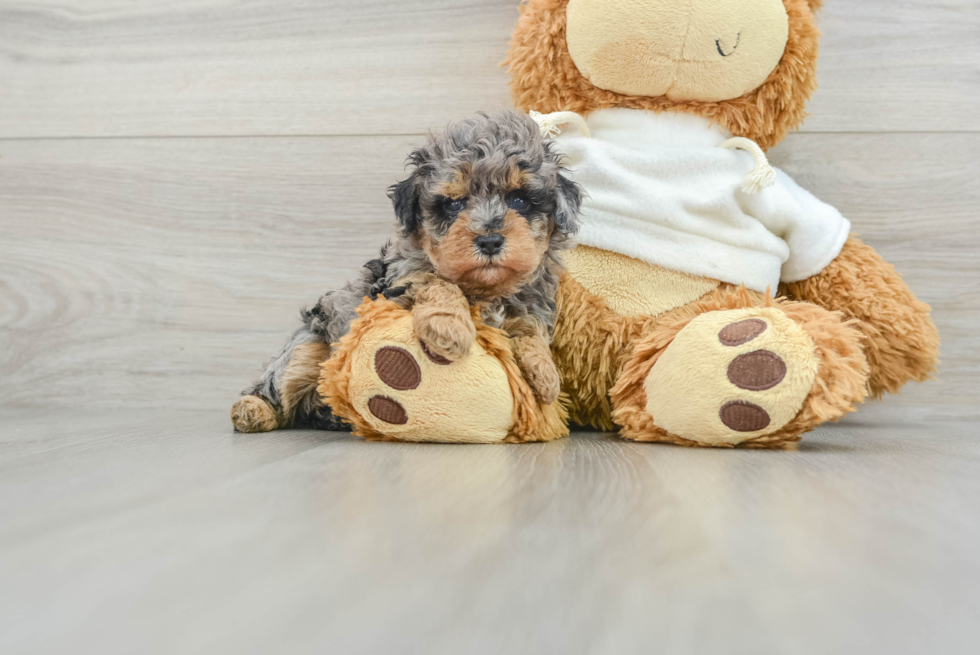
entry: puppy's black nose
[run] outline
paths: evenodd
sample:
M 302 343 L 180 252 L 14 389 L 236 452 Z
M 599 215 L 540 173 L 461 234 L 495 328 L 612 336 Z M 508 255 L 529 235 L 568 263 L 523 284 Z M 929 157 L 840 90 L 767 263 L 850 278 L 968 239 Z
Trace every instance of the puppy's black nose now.
M 505 239 L 501 234 L 491 234 L 478 236 L 475 240 L 475 244 L 480 251 L 485 255 L 491 257 L 497 255 L 502 249 Z

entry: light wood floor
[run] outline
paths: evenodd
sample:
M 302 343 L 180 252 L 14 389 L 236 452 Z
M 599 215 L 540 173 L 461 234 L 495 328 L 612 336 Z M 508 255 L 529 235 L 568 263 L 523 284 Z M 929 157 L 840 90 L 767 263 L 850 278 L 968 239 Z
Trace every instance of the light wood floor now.
M 819 88 L 804 128 L 769 153 L 772 160 L 817 196 L 838 207 L 933 308 L 943 341 L 939 379 L 904 391 L 808 436 L 797 453 L 689 451 L 582 433 L 550 445 L 483 447 L 369 444 L 336 434 L 293 431 L 247 437 L 231 433 L 227 408 L 297 323 L 296 312 L 374 256 L 393 220 L 384 188 L 402 176 L 404 156 L 428 131 L 477 110 L 510 105 L 502 61 L 518 0 L 255 0 L 242 4 L 209 0 L 0 0 L 0 653 L 293 653 L 975 653 L 980 642 L 980 334 L 980 0 L 825 0 Z
M 976 653 L 980 599 L 980 442 L 972 422 L 926 422 L 886 416 L 820 429 L 795 452 L 719 451 L 625 443 L 610 436 L 580 433 L 557 443 L 513 446 L 469 446 L 366 443 L 340 433 L 285 431 L 263 435 L 235 435 L 215 412 L 54 413 L 41 422 L 31 410 L 6 410 L 0 459 L 0 652 L 171 653 L 529 653 L 742 653 L 758 655 L 849 653 Z

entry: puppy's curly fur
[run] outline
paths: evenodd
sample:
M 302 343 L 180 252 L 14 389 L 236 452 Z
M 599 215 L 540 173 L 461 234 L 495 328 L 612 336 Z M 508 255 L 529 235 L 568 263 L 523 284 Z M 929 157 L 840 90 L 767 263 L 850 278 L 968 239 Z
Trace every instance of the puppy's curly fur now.
M 538 126 L 526 115 L 510 111 L 452 123 L 442 135 L 431 135 L 426 144 L 409 154 L 410 176 L 388 189 L 398 222 L 394 236 L 381 250 L 380 257 L 365 264 L 358 278 L 338 290 L 325 294 L 313 308 L 301 312 L 303 323 L 268 366 L 260 380 L 246 391 L 231 413 L 235 427 L 242 432 L 264 431 L 278 427 L 299 426 L 338 430 L 345 427 L 315 393 L 315 385 L 283 383 L 292 380 L 306 381 L 319 370 L 318 352 L 329 356 L 329 344 L 338 342 L 348 331 L 364 298 L 382 295 L 412 309 L 416 334 L 433 357 L 454 361 L 467 353 L 475 335 L 468 305 L 479 305 L 481 317 L 488 325 L 506 330 L 515 340 L 515 356 L 541 402 L 554 402 L 558 388 L 557 371 L 546 352 L 554 325 L 560 266 L 554 256 L 576 231 L 581 190 L 562 174 L 561 155 L 541 137 Z

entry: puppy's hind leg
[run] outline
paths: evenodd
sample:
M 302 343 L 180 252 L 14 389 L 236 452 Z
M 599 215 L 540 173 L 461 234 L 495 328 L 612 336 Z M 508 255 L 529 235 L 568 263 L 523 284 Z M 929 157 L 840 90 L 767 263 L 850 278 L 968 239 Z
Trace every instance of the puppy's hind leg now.
M 317 390 L 321 372 L 321 366 L 331 355 L 331 345 L 321 341 L 312 341 L 298 346 L 293 350 L 290 361 L 283 374 L 280 391 L 282 402 L 282 412 L 289 422 L 289 426 L 335 431 L 349 431 L 350 427 L 333 414 L 331 408 L 323 402 Z
M 243 393 L 243 397 L 233 405 L 231 413 L 232 422 L 236 430 L 247 433 L 262 432 L 292 426 L 297 409 L 306 411 L 310 404 L 309 396 L 311 392 L 304 380 L 311 378 L 314 393 L 320 363 L 329 357 L 329 345 L 304 327 L 296 331 L 276 356 L 271 360 L 259 381 Z
M 365 266 L 359 278 L 347 284 L 341 289 L 325 293 L 313 308 L 300 312 L 304 325 L 296 331 L 268 366 L 260 380 L 243 394 L 232 410 L 232 423 L 240 432 L 260 432 L 293 426 L 329 430 L 349 430 L 320 399 L 317 388 L 321 364 L 331 356 L 330 343 L 337 342 L 348 332 L 350 324 L 357 316 L 356 309 L 366 295 L 373 295 L 385 271 L 384 266 L 376 259 Z
M 277 429 L 280 425 L 280 418 L 274 406 L 266 400 L 256 395 L 245 395 L 234 404 L 231 410 L 231 418 L 233 426 L 237 431 L 245 433 L 265 432 Z

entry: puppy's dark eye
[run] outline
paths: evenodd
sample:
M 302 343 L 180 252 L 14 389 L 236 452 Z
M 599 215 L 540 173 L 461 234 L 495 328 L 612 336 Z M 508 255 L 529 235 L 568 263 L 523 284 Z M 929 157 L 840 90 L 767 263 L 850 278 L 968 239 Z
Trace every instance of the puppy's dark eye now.
M 522 193 L 513 193 L 506 198 L 506 203 L 509 208 L 522 213 L 530 209 L 531 205 L 530 200 Z
M 447 199 L 445 205 L 446 210 L 451 213 L 455 214 L 463 211 L 466 207 L 466 199 Z

